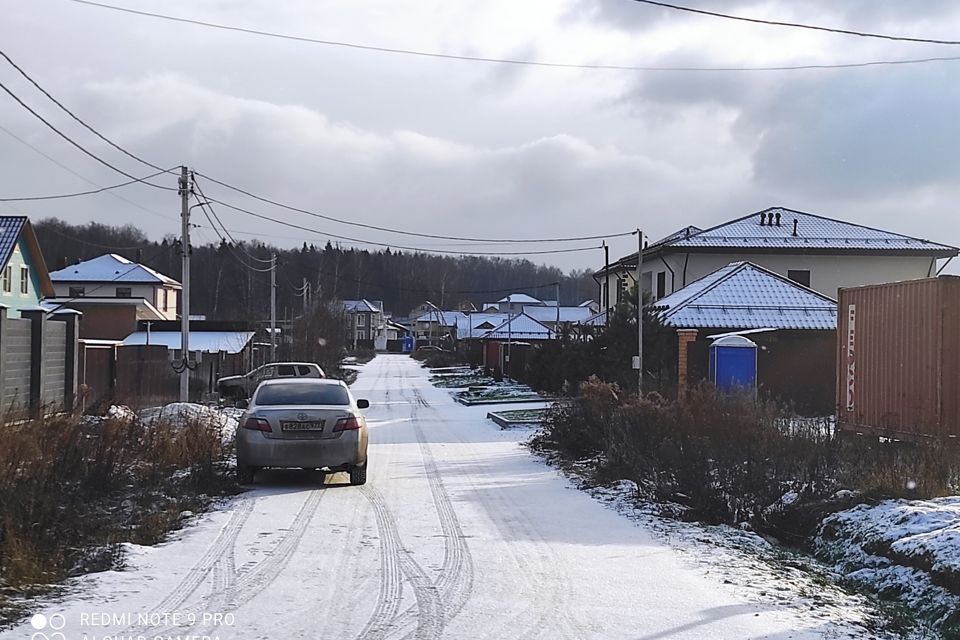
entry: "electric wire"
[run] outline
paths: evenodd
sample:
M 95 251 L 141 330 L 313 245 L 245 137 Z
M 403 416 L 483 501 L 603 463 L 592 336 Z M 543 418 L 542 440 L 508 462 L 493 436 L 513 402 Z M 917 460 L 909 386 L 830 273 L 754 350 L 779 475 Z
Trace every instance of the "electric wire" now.
M 0 130 L 18 142 L 27 147 L 39 155 L 72 175 L 89 184 L 98 188 L 103 188 L 101 185 L 89 179 L 22 138 L 0 124 Z M 104 191 L 105 194 L 127 203 L 148 213 L 167 220 L 177 220 L 172 216 L 166 215 L 144 206 L 139 203 L 113 191 Z
M 634 235 L 635 231 L 622 232 L 597 235 L 556 238 L 539 238 L 527 239 L 505 238 L 481 238 L 422 233 L 402 230 L 393 228 L 345 220 L 307 210 L 282 203 L 253 193 L 249 191 L 216 179 L 197 171 L 197 175 L 214 183 L 255 199 L 268 204 L 313 217 L 342 224 L 379 231 L 423 238 L 462 241 L 468 242 L 511 243 L 536 243 L 567 242 L 597 240 Z
M 10 58 L 8 54 L 0 49 L 0 55 L 30 83 L 56 105 L 73 119 L 89 131 L 106 143 L 127 156 L 162 173 L 172 173 L 174 169 L 165 169 L 142 158 L 122 147 L 105 136 L 78 116 L 52 95 L 35 80 L 29 74 Z
M 901 36 L 808 24 L 755 18 L 744 16 L 729 14 L 655 0 L 633 0 L 639 3 L 679 11 L 731 20 L 771 26 L 776 26 L 818 31 L 836 34 L 903 42 L 945 45 L 960 45 L 960 41 L 952 40 Z
M 238 262 L 251 271 L 258 273 L 266 273 L 272 271 L 273 267 L 264 269 L 255 267 L 245 262 L 235 251 L 233 246 L 214 224 L 204 202 L 200 201 L 198 205 L 210 224 L 216 234 L 228 249 L 228 251 Z
M 0 88 L 18 103 L 22 107 L 67 142 L 91 158 L 118 173 L 132 180 L 139 180 L 138 177 L 119 168 L 90 151 L 61 131 L 35 110 L 26 103 L 3 83 L 0 81 Z M 149 182 L 141 182 L 158 189 L 167 190 L 176 190 L 175 188 L 159 185 Z
M 431 249 L 393 244 L 360 239 L 321 231 L 262 214 L 207 196 L 208 200 L 233 210 L 258 218 L 314 234 L 322 237 L 338 239 L 354 243 L 426 253 L 461 255 L 498 256 L 518 256 L 556 254 L 597 250 L 601 245 L 560 249 L 512 252 L 484 252 Z
M 263 259 L 256 256 L 247 251 L 231 234 L 230 230 L 226 227 L 208 200 L 201 187 L 194 178 L 193 183 L 195 189 L 203 200 L 208 202 L 204 203 L 209 212 L 219 224 L 227 238 L 250 258 L 255 261 L 266 264 L 272 264 L 272 259 Z M 208 214 L 207 218 L 213 226 L 213 222 Z
M 39 196 L 9 197 L 0 198 L 0 201 L 6 202 L 39 201 L 70 198 L 97 194 L 138 183 L 142 183 L 148 180 L 168 172 L 168 170 L 163 170 L 147 176 L 112 185 L 91 190 L 60 194 Z
M 136 15 L 216 29 L 285 40 L 383 53 L 472 62 L 569 69 L 658 72 L 773 72 L 827 69 L 848 69 L 887 65 L 919 64 L 960 60 L 960 56 L 934 57 L 907 59 L 873 60 L 861 62 L 830 64 L 763 66 L 721 67 L 652 66 L 553 62 L 507 58 L 462 55 L 411 49 L 396 48 L 314 38 L 248 28 L 140 10 L 88 0 L 69 0 L 74 3 Z M 940 44 L 960 44 L 952 41 L 902 38 L 855 32 L 849 34 Z M 780 26 L 794 26 L 806 28 L 815 28 L 809 25 L 795 25 L 784 23 Z M 841 33 L 845 31 L 820 28 Z M 666 3 L 651 3 L 666 7 Z M 718 17 L 730 17 L 719 13 Z M 688 7 L 681 10 L 694 11 Z M 673 8 L 682 9 L 675 4 Z

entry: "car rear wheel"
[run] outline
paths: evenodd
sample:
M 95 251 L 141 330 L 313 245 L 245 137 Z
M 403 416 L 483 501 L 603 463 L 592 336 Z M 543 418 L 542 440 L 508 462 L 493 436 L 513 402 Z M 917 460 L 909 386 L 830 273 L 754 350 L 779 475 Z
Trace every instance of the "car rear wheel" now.
M 236 475 L 238 483 L 242 485 L 253 484 L 254 480 L 255 468 L 250 466 L 237 464 Z
M 367 467 L 366 463 L 362 466 L 352 467 L 349 471 L 349 476 L 350 484 L 355 486 L 358 485 L 363 485 L 366 483 L 367 475 Z

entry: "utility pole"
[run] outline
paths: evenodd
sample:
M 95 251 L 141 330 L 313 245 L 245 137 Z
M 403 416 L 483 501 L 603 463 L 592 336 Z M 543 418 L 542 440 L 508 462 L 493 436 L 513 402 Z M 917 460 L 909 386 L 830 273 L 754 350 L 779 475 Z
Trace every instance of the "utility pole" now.
M 609 312 L 609 298 L 610 300 L 609 291 L 609 247 L 604 239 L 603 243 L 603 247 L 605 255 L 605 261 L 603 293 L 601 302 L 605 312 Z
M 179 194 L 181 198 L 181 237 L 182 271 L 181 326 L 181 355 L 180 388 L 179 393 L 181 402 L 189 402 L 189 386 L 190 368 L 187 366 L 189 362 L 189 329 L 190 307 L 190 227 L 189 218 L 190 214 L 189 199 L 191 190 L 188 170 L 187 166 L 181 166 L 181 175 L 179 179 Z
M 559 340 L 560 322 L 560 285 L 559 281 L 555 283 L 556 314 L 555 333 L 555 339 Z
M 504 368 L 504 377 L 509 378 L 509 370 L 511 366 L 510 360 L 512 353 L 512 320 L 513 318 L 510 299 L 513 296 L 508 296 L 508 319 L 507 323 L 508 327 L 508 333 L 507 352 L 505 360 L 507 365 Z
M 277 256 L 275 253 L 271 255 L 271 264 L 270 268 L 271 278 L 271 322 L 270 326 L 271 340 L 271 361 L 276 363 L 276 350 L 277 344 L 276 333 L 277 329 L 276 318 L 276 276 Z
M 643 249 L 643 233 L 639 228 L 637 229 L 638 243 L 638 251 L 636 271 L 637 293 L 638 297 L 637 306 L 638 340 L 638 396 L 642 394 L 643 384 L 643 309 L 644 307 L 641 277 L 642 253 Z

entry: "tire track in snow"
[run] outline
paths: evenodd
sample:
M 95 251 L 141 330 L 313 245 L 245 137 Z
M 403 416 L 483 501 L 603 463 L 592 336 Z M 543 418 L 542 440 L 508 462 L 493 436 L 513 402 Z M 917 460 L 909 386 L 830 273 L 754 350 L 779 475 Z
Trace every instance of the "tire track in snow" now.
M 444 627 L 462 611 L 472 592 L 474 573 L 473 561 L 460 524 L 444 484 L 431 449 L 419 424 L 421 408 L 431 408 L 418 389 L 406 387 L 403 383 L 409 378 L 404 373 L 401 377 L 400 395 L 410 402 L 410 418 L 422 457 L 425 472 L 437 512 L 444 541 L 444 557 L 439 576 L 435 583 L 442 606 L 443 622 Z M 398 631 L 409 629 L 414 615 L 410 608 L 398 615 L 392 628 Z M 409 638 L 413 635 L 408 631 L 402 638 Z M 409 389 L 413 394 L 413 399 L 405 392 Z
M 490 637 L 514 637 L 524 640 L 531 640 L 546 634 L 546 623 L 560 621 L 559 631 L 550 631 L 545 637 L 578 640 L 588 635 L 585 629 L 570 614 L 570 580 L 563 568 L 564 564 L 552 545 L 546 540 L 526 514 L 526 506 L 509 497 L 504 491 L 488 488 L 496 484 L 488 462 L 471 453 L 469 448 L 470 442 L 465 441 L 450 429 L 449 434 L 456 438 L 473 461 L 473 467 L 482 469 L 488 481 L 482 484 L 477 482 L 474 474 L 468 473 L 473 489 L 477 491 L 484 503 L 492 507 L 488 513 L 510 514 L 509 518 L 498 519 L 498 526 L 508 531 L 512 539 L 529 540 L 535 547 L 538 553 L 533 557 L 527 554 L 517 553 L 513 545 L 507 544 L 508 553 L 512 556 L 520 569 L 519 576 L 536 596 L 527 599 L 529 606 L 514 616 L 501 627 L 502 631 Z M 413 388 L 415 396 L 422 406 L 433 408 L 423 397 L 419 389 Z
M 240 499 L 226 524 L 221 528 L 213 542 L 200 558 L 175 587 L 155 606 L 149 611 L 147 615 L 164 615 L 178 610 L 203 583 L 225 555 L 232 554 L 239 534 L 252 512 L 256 497 Z M 139 627 L 129 627 L 123 632 L 135 635 L 147 634 L 152 630 Z
M 392 572 L 396 570 L 404 575 L 414 591 L 417 609 L 415 639 L 420 640 L 440 639 L 444 624 L 442 606 L 436 587 L 410 553 L 403 548 L 396 522 L 383 497 L 377 489 L 366 485 L 361 488 L 361 492 L 373 506 L 380 535 L 382 555 L 388 559 L 387 569 Z M 377 610 L 361 634 L 359 638 L 383 638 L 399 620 L 395 613 L 399 602 L 399 589 L 392 601 L 382 597 L 378 603 L 379 616 Z M 385 572 L 384 581 L 388 589 L 400 586 L 397 576 L 389 576 Z
M 218 613 L 232 612 L 251 600 L 273 583 L 290 561 L 306 531 L 326 491 L 314 488 L 299 509 L 291 525 L 284 533 L 280 540 L 267 557 L 243 573 L 234 573 L 234 580 L 229 580 L 226 588 L 221 591 L 213 591 L 195 602 L 192 606 L 177 613 L 196 614 L 213 611 L 211 607 L 215 602 L 218 606 Z M 158 631 L 150 630 L 151 636 L 165 636 L 182 629 L 182 627 L 168 627 Z M 205 628 L 199 625 L 195 625 L 189 630 L 198 632 L 192 635 L 204 635 Z

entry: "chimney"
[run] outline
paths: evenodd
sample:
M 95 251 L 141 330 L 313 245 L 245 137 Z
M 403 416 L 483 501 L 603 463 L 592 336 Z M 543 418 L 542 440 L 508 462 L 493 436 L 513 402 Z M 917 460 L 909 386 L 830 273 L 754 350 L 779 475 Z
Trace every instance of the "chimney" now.
M 797 230 L 798 224 L 798 220 L 795 218 L 793 221 L 793 231 L 792 235 L 796 236 L 798 235 Z
M 57 270 L 65 269 L 68 266 L 69 262 L 68 258 L 65 256 L 61 256 L 57 262 Z
M 778 212 L 776 214 L 776 226 L 781 226 L 781 214 L 782 213 Z
M 761 211 L 760 216 L 760 226 L 765 226 L 766 217 L 766 213 Z
M 142 263 L 143 259 L 143 251 L 142 247 L 137 249 L 136 258 L 136 262 L 138 263 Z

